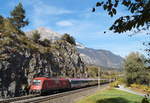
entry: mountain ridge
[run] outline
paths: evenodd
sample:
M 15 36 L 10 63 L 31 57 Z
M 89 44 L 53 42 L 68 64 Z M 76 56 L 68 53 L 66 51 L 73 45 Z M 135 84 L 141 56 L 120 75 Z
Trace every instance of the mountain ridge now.
M 84 61 L 88 64 L 94 65 L 92 64 L 94 64 L 98 66 L 103 66 L 109 68 L 116 68 L 118 69 L 122 67 L 123 58 L 120 56 L 115 54 L 108 50 L 100 49 L 85 48 L 83 49 L 78 48 L 78 50 L 81 54 L 80 55 L 83 61 Z M 85 57 L 86 55 L 87 57 Z M 89 59 L 90 57 L 90 61 Z M 88 61 L 87 59 L 88 58 Z
M 77 50 L 80 54 L 82 60 L 87 64 L 91 65 L 91 64 L 93 65 L 102 66 L 110 68 L 121 68 L 122 66 L 123 58 L 120 56 L 115 54 L 108 50 L 101 49 L 97 49 L 89 48 L 85 46 L 81 43 L 77 42 L 76 45 Z M 42 27 L 38 28 L 35 30 L 31 30 L 33 31 L 26 32 L 27 36 L 30 36 L 31 37 L 33 32 L 36 31 L 38 31 L 41 35 L 41 40 L 48 39 L 52 41 L 53 42 L 57 41 L 55 40 L 60 40 L 62 36 L 62 34 L 60 34 L 49 29 Z

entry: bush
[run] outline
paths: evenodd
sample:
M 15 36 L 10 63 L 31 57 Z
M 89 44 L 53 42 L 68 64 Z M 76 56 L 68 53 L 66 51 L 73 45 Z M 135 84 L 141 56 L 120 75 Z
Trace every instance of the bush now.
M 125 83 L 125 79 L 120 77 L 120 78 L 117 79 L 117 80 L 120 84 L 124 84 Z
M 66 33 L 66 34 L 63 35 L 61 39 L 66 41 L 70 43 L 71 44 L 76 45 L 75 39 L 73 37 Z
M 147 97 L 146 96 L 142 99 L 141 103 L 150 103 Z
M 44 41 L 39 41 L 39 45 L 40 44 L 45 47 L 50 47 L 51 43 L 51 41 L 47 39 L 42 40 Z
M 120 87 L 118 85 L 121 83 L 118 81 L 116 81 L 109 84 L 111 85 L 109 86 L 114 87 Z
M 134 88 L 140 89 L 148 93 L 150 93 L 150 87 L 145 85 L 135 84 L 134 84 L 129 85 L 133 88 Z
M 129 85 L 133 88 L 138 88 L 140 86 L 138 85 L 134 83 L 134 84 Z
M 38 43 L 41 37 L 39 32 L 38 31 L 34 31 L 36 32 L 33 32 L 33 34 L 32 38 L 34 42 Z

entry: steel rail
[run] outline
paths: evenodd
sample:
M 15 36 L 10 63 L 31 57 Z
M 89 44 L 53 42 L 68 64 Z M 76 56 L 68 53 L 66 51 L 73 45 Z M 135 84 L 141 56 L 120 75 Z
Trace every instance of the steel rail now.
M 32 98 L 40 96 L 38 95 L 26 95 L 28 96 L 24 96 L 12 98 L 4 99 L 0 100 L 0 103 L 8 103 L 18 101 Z
M 82 88 L 74 90 L 61 93 L 59 93 L 51 95 L 38 97 L 30 99 L 20 101 L 14 102 L 11 103 L 38 103 L 51 100 L 52 99 L 54 99 L 66 96 L 72 94 L 73 94 L 87 90 L 97 88 L 97 86 L 94 86 L 90 87 Z M 104 84 L 104 86 L 105 86 L 105 85 Z

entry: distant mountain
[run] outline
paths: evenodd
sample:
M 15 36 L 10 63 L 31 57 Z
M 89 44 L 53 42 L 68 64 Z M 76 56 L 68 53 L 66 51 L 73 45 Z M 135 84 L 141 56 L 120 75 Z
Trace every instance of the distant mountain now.
M 33 32 L 37 31 L 41 34 L 40 37 L 41 35 L 41 40 L 46 39 L 48 39 L 52 41 L 53 43 L 55 40 L 59 40 L 60 39 L 62 35 L 59 34 L 51 30 L 44 27 L 40 27 L 35 30 L 31 30 L 33 31 L 26 32 L 26 35 L 31 38 L 33 33 Z
M 117 55 L 116 55 L 109 51 L 105 50 L 100 50 L 100 49 L 98 50 L 90 48 L 82 48 L 78 47 L 78 51 L 80 52 L 80 55 L 83 61 L 88 64 L 92 64 L 94 65 L 101 66 L 109 68 L 119 68 L 117 69 L 121 68 L 123 60 L 123 58 Z
M 121 68 L 122 62 L 123 62 L 123 58 L 107 50 L 103 50 L 99 49 L 99 50 L 94 49 L 85 47 L 84 45 L 80 43 L 76 43 L 77 45 L 76 47 L 78 51 L 79 52 L 82 59 L 86 64 L 90 64 L 94 65 L 101 66 L 109 68 Z M 45 39 L 46 38 L 52 41 L 53 43 L 55 40 L 59 40 L 60 39 L 62 35 L 60 35 L 60 34 L 46 28 L 42 27 L 41 27 L 37 29 L 36 29 L 41 35 L 41 39 Z M 25 33 L 30 37 L 31 37 L 33 32 L 36 30 L 32 30 L 32 31 Z

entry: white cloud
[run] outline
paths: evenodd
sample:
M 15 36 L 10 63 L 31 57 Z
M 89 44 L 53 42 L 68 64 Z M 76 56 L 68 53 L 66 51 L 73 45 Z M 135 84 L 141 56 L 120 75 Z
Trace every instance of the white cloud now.
M 64 9 L 65 8 L 60 8 L 53 6 L 42 3 L 44 2 L 40 2 L 38 3 L 34 6 L 34 10 L 36 14 L 41 15 L 57 15 L 68 14 L 72 13 L 72 11 Z
M 141 47 L 142 43 L 142 40 L 145 40 L 143 34 L 145 34 L 145 30 L 144 32 L 141 32 L 137 33 L 142 35 L 137 35 L 131 38 L 127 35 L 130 35 L 134 32 L 127 32 L 121 35 L 117 35 L 112 32 L 107 30 L 108 28 L 113 22 L 116 18 L 127 13 L 122 12 L 118 12 L 118 15 L 113 18 L 110 17 L 106 15 L 106 12 L 97 11 L 96 13 L 92 13 L 90 9 L 87 9 L 82 11 L 76 12 L 75 10 L 71 10 L 65 9 L 65 7 L 56 6 L 48 4 L 41 0 L 31 0 L 27 0 L 29 5 L 33 7 L 31 10 L 32 11 L 31 13 L 29 9 L 29 14 L 31 18 L 32 24 L 33 27 L 37 27 L 42 26 L 51 28 L 62 34 L 64 33 L 68 33 L 76 38 L 76 40 L 85 44 L 86 46 L 99 49 L 99 48 L 106 49 L 110 50 L 117 54 L 119 54 L 123 56 L 127 55 L 130 51 L 137 50 L 137 52 L 139 48 L 143 48 Z M 105 35 L 104 31 L 107 31 Z
M 73 12 L 67 9 L 63 9 L 65 8 L 55 6 L 48 4 L 47 4 L 41 0 L 36 1 L 38 0 L 28 0 L 24 2 L 24 3 L 33 7 L 34 8 L 30 10 L 34 10 L 33 11 L 34 14 L 43 15 L 41 14 L 46 15 L 54 15 L 69 14 Z
M 60 21 L 56 23 L 56 25 L 61 26 L 73 26 L 73 23 L 71 21 L 63 20 L 65 21 Z
M 32 21 L 31 23 L 34 28 L 36 28 L 40 26 L 42 26 L 46 27 L 47 25 L 51 25 L 53 22 L 57 20 L 60 16 L 69 14 L 73 13 L 73 11 L 66 9 L 65 8 L 52 5 L 46 4 L 45 2 L 41 1 L 38 0 L 38 3 L 37 0 L 32 0 L 30 3 L 28 0 L 26 2 L 27 5 L 32 6 L 32 9 L 27 12 L 29 12 L 28 15 L 30 16 L 30 20 Z

